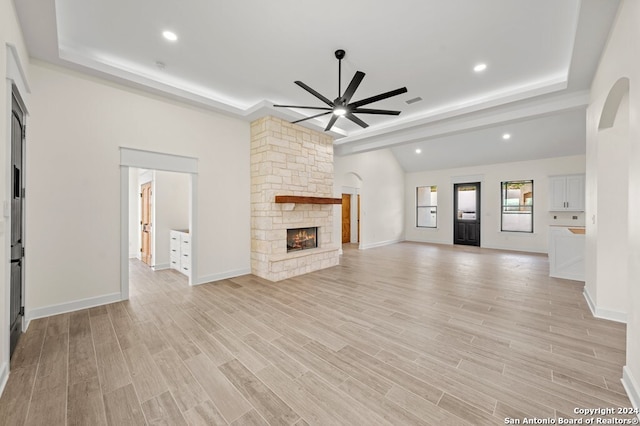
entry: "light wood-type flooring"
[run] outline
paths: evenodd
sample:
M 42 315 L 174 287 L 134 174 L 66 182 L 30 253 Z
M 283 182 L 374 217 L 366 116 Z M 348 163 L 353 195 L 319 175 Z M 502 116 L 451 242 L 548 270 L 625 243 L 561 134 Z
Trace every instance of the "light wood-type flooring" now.
M 576 418 L 574 408 L 630 407 L 620 381 L 625 360 L 625 325 L 593 318 L 582 295 L 583 283 L 549 278 L 547 256 L 455 246 L 404 243 L 363 251 L 346 247 L 339 266 L 274 284 L 250 275 L 189 288 L 185 277 L 173 271 L 153 272 L 137 260 L 131 262 L 131 300 L 32 321 L 12 360 L 10 378 L 0 401 L 0 423 L 8 425 L 127 425 L 131 424 L 200 425 L 424 425 L 505 424 L 505 418 Z

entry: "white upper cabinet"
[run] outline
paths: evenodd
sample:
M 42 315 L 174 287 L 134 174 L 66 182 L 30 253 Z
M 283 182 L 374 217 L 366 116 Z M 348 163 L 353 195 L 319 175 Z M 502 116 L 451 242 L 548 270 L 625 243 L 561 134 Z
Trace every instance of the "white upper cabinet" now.
M 585 174 L 578 174 L 576 175 L 552 176 L 549 179 L 550 183 L 549 198 L 549 211 L 584 211 L 585 205 Z

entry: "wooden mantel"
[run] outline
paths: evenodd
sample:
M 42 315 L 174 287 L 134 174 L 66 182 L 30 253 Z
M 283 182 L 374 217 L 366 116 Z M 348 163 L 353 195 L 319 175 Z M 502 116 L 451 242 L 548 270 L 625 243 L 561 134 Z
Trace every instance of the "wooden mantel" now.
M 343 199 L 339 198 L 319 197 L 305 196 L 299 196 L 281 195 L 279 196 L 275 196 L 275 203 L 286 203 L 309 204 L 341 204 Z

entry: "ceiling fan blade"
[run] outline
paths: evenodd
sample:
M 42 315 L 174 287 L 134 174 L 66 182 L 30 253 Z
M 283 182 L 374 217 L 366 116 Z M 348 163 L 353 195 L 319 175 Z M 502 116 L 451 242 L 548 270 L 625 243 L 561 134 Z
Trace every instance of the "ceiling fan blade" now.
M 300 81 L 293 82 L 316 97 L 331 107 L 335 106 L 334 105 L 333 102 L 316 91 L 304 83 Z
M 357 71 L 351 81 L 349 85 L 342 96 L 342 98 L 347 105 L 351 98 L 362 81 L 366 73 L 359 71 Z
M 307 117 L 291 122 L 292 123 L 298 123 L 307 120 L 315 118 L 326 115 L 331 113 L 332 112 L 331 110 L 326 112 L 321 113 L 311 116 Z
M 348 119 L 357 124 L 361 127 L 363 128 L 367 128 L 368 126 L 369 125 L 351 113 L 348 113 L 344 116 Z
M 352 110 L 353 113 L 361 113 L 372 114 L 389 115 L 393 115 L 398 116 L 401 112 L 402 111 L 388 110 L 375 109 L 361 108 L 357 108 Z
M 306 106 L 290 105 L 272 105 L 275 107 L 291 108 L 304 109 L 311 109 L 322 110 L 331 111 L 332 109 L 333 108 L 323 107 Z
M 371 97 L 358 101 L 352 103 L 348 105 L 351 108 L 356 108 L 360 106 L 365 105 L 395 96 L 401 94 L 406 93 L 408 88 L 404 87 L 395 90 L 384 93 Z
M 325 129 L 325 131 L 329 131 L 335 123 L 339 116 L 333 114 L 327 125 Z

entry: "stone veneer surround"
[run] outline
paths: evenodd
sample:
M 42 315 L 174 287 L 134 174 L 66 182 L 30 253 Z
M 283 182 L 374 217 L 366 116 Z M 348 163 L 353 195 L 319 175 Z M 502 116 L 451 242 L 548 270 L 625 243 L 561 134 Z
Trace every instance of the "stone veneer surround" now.
M 332 241 L 333 217 L 333 205 L 303 204 L 275 204 L 275 195 L 287 195 L 325 197 L 333 197 L 333 137 L 269 116 L 251 122 L 251 261 L 252 273 L 272 281 L 277 281 L 336 265 L 339 261 L 339 245 Z M 318 248 L 287 253 L 286 246 L 286 229 L 318 226 Z

